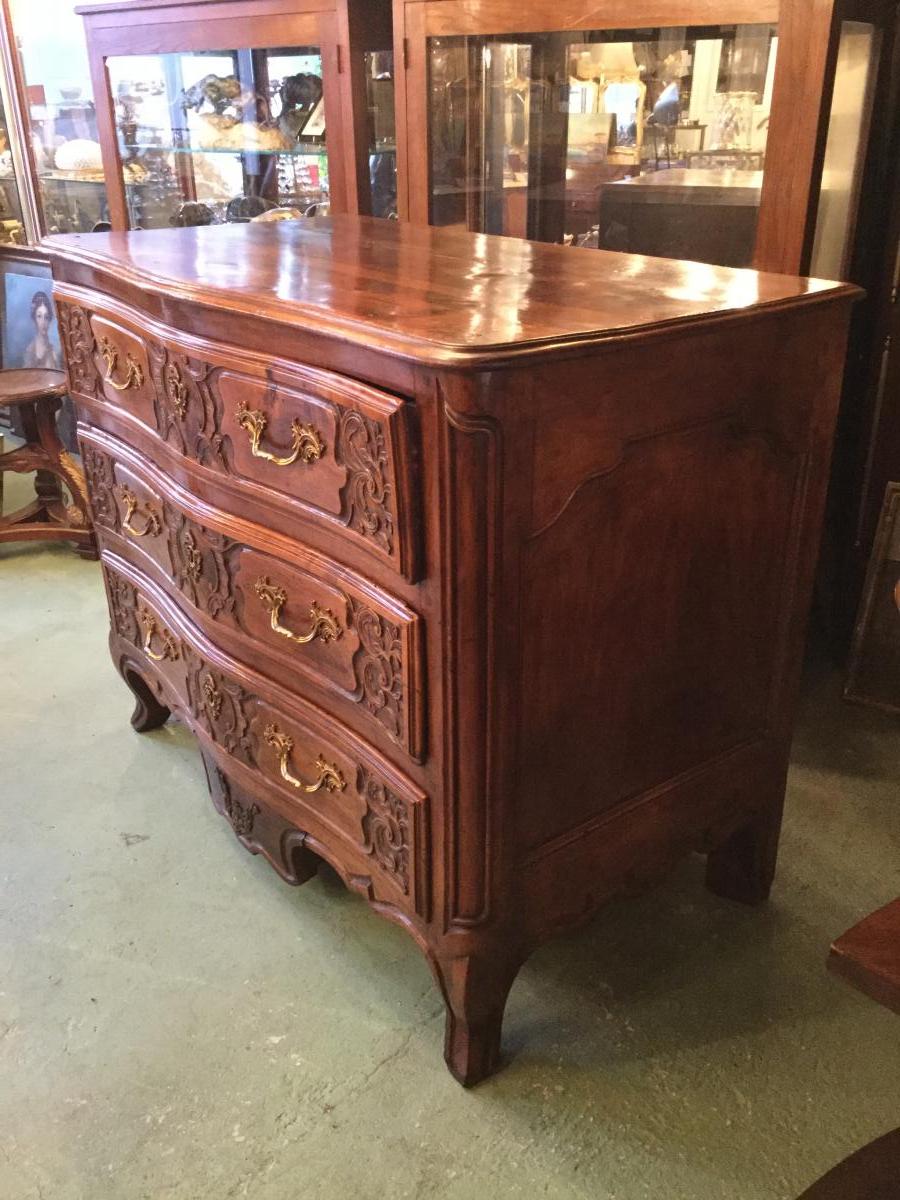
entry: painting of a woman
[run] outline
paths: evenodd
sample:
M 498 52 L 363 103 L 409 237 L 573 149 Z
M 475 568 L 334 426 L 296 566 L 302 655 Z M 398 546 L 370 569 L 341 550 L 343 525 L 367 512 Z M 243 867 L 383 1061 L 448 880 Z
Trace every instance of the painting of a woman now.
M 60 369 L 60 356 L 50 337 L 50 333 L 54 318 L 52 305 L 49 297 L 45 291 L 37 290 L 32 297 L 30 311 L 31 320 L 34 327 L 34 336 L 25 348 L 22 365 L 27 368 Z

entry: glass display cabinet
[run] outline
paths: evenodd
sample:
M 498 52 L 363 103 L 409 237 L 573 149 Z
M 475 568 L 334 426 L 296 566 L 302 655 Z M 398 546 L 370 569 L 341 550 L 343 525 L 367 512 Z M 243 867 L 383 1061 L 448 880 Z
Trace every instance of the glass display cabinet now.
M 45 233 L 90 231 L 97 222 L 108 220 L 108 208 L 94 106 L 90 96 L 90 78 L 81 22 L 74 11 L 74 0 L 43 0 L 38 6 L 31 0 L 3 0 L 4 66 L 10 76 L 10 88 L 20 122 L 19 141 L 29 180 L 27 188 L 20 174 L 24 202 L 30 198 L 30 242 Z
M 395 42 L 404 46 L 406 70 L 398 81 L 401 213 L 413 221 L 554 242 L 790 272 L 808 267 L 814 241 L 821 261 L 833 261 L 852 228 L 853 187 L 848 178 L 864 153 L 877 59 L 877 19 L 885 4 L 838 0 L 812 5 L 802 0 L 540 0 L 514 5 L 504 0 L 395 0 Z M 845 28 L 842 10 L 871 9 L 872 23 Z M 816 234 L 826 141 L 828 147 L 821 233 Z M 839 130 L 827 138 L 833 96 L 838 99 Z
M 5 97 L 0 93 L 0 246 L 21 246 L 25 241 L 26 233 L 23 221 L 23 213 L 8 121 Z
M 85 23 L 111 227 L 118 229 L 207 224 L 310 214 L 330 210 L 392 215 L 396 208 L 396 139 L 393 127 L 393 59 L 390 0 L 197 0 L 174 4 L 169 0 L 130 0 L 79 7 Z

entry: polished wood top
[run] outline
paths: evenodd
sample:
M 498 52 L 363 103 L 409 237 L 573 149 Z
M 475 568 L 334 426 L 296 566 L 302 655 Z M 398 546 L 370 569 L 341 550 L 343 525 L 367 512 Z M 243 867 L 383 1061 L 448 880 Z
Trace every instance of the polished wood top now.
M 871 914 L 836 940 L 831 948 L 828 964 L 831 970 L 886 1007 L 900 1014 L 900 898 Z
M 27 403 L 39 398 L 51 396 L 61 397 L 65 395 L 67 390 L 67 382 L 65 372 L 57 370 L 44 368 L 13 368 L 0 371 L 0 407 L 7 407 L 18 404 Z
M 308 220 L 177 229 L 56 236 L 45 239 L 57 280 L 82 281 L 85 267 L 108 278 L 112 290 L 120 284 L 318 331 L 427 365 L 492 365 L 526 356 L 543 357 L 612 338 L 643 336 L 659 328 L 728 317 L 751 306 L 782 307 L 858 295 L 850 286 L 665 259 L 565 247 L 382 220 L 341 215 Z

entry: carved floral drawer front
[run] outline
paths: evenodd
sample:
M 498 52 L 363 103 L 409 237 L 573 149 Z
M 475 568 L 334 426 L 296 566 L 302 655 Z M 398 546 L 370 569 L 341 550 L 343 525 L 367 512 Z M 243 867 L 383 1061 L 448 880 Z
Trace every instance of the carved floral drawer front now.
M 221 667 L 209 663 L 193 644 L 177 632 L 158 604 L 144 590 L 104 558 L 104 573 L 114 634 L 135 648 L 135 658 L 161 686 L 160 701 L 183 710 L 194 727 L 207 736 L 217 749 L 249 770 L 287 801 L 299 827 L 322 827 L 367 856 L 374 871 L 417 912 L 426 916 L 428 895 L 426 797 L 358 737 L 329 720 L 310 716 L 305 722 L 266 701 Z
M 296 686 L 298 674 L 349 705 L 417 760 L 425 754 L 421 708 L 422 639 L 420 618 L 402 602 L 347 571 L 323 568 L 322 559 L 296 547 L 295 554 L 309 564 L 304 568 L 262 552 L 198 523 L 181 507 L 145 480 L 138 470 L 115 460 L 86 433 L 81 446 L 96 527 L 103 543 L 105 532 L 112 532 L 154 563 L 201 618 L 244 636 L 231 648 L 234 655 L 288 688 Z
M 94 314 L 88 322 L 92 344 L 91 364 L 96 373 L 103 396 L 109 402 L 126 408 L 152 429 L 155 413 L 155 392 L 148 347 L 144 339 L 130 329 L 112 320 Z
M 244 740 L 250 749 L 251 764 L 298 809 L 298 820 L 302 824 L 304 812 L 315 814 L 320 821 L 366 852 L 381 875 L 389 880 L 423 916 L 427 902 L 425 798 L 413 789 L 389 784 L 376 763 L 360 761 L 360 756 L 338 738 L 320 733 L 261 701 L 242 698 L 232 690 L 224 728 L 231 730 L 233 722 L 247 721 Z M 211 734 L 217 741 L 223 716 L 214 717 L 217 698 L 205 708 Z M 217 686 L 228 682 L 208 670 L 199 682 L 209 697 Z
M 179 344 L 177 332 L 167 330 L 165 338 L 143 331 L 141 314 L 114 319 L 65 300 L 56 301 L 71 387 L 77 398 L 115 405 L 162 439 L 175 452 L 220 475 L 244 482 L 258 498 L 300 516 L 320 518 L 413 580 L 416 576 L 414 528 L 417 522 L 411 467 L 409 405 L 402 399 L 333 373 L 278 361 L 272 363 L 206 342 L 206 359 Z
M 347 469 L 336 457 L 337 415 L 333 406 L 305 391 L 230 371 L 221 371 L 217 378 L 217 392 L 222 402 L 221 430 L 232 446 L 232 466 L 235 474 L 293 497 L 301 498 L 322 511 L 338 517 L 342 510 L 341 492 L 348 479 Z
M 379 592 L 327 584 L 319 573 L 290 566 L 270 556 L 245 547 L 239 557 L 235 574 L 235 588 L 242 627 L 281 662 L 277 675 L 288 687 L 298 670 L 329 682 L 336 691 L 359 707 L 398 743 L 417 759 L 423 757 L 422 728 L 418 710 L 421 666 L 420 619 L 403 605 Z
M 113 630 L 121 638 L 135 647 L 135 661 L 146 667 L 152 667 L 170 693 L 182 702 L 187 694 L 186 672 L 191 650 L 145 593 L 127 578 L 104 563 L 103 571 Z
M 162 496 L 137 474 L 93 447 L 82 438 L 80 446 L 87 479 L 95 527 L 101 537 L 104 530 L 114 531 L 149 557 L 162 571 L 167 579 L 173 575 L 173 558 L 170 546 L 171 519 Z

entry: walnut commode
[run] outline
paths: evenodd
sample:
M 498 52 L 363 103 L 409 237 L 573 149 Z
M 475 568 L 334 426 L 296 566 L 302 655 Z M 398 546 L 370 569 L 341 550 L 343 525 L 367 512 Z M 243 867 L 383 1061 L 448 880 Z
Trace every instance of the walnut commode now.
M 793 714 L 853 289 L 845 286 L 335 216 L 331 220 L 50 238 L 60 323 L 109 600 L 112 659 L 138 699 L 134 727 L 150 730 L 176 710 L 199 738 L 215 803 L 242 842 L 292 883 L 307 881 L 324 858 L 377 910 L 408 930 L 429 960 L 447 1004 L 446 1062 L 467 1085 L 497 1069 L 504 1001 L 521 963 L 540 941 L 586 918 L 613 894 L 642 885 L 692 849 L 709 853 L 708 881 L 717 892 L 751 902 L 766 897 L 774 870 Z

